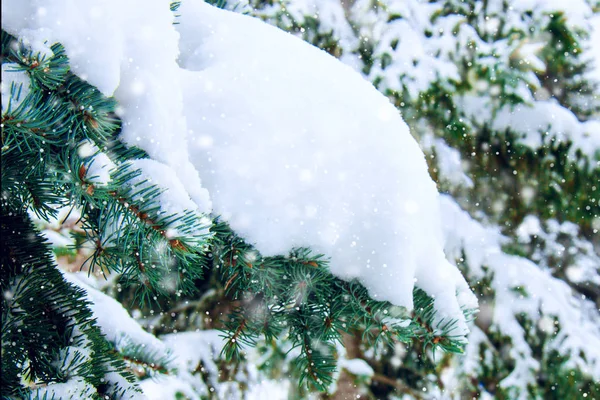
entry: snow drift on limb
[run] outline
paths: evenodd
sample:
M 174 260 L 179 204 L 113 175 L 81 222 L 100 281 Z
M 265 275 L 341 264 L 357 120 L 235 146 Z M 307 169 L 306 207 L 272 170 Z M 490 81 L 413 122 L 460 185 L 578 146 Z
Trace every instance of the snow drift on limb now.
M 428 174 L 423 155 L 395 107 L 369 83 L 351 69 L 326 53 L 256 19 L 218 9 L 201 2 L 183 2 L 180 10 L 180 62 L 185 114 L 188 122 L 190 156 L 211 196 L 214 212 L 228 221 L 232 228 L 252 243 L 265 255 L 285 254 L 292 247 L 309 247 L 330 256 L 332 273 L 344 279 L 358 278 L 375 298 L 411 308 L 414 282 L 435 298 L 440 318 L 460 318 L 459 331 L 466 331 L 456 291 L 468 293 L 462 298 L 471 306 L 475 303 L 462 277 L 445 259 L 439 217 L 437 189 Z

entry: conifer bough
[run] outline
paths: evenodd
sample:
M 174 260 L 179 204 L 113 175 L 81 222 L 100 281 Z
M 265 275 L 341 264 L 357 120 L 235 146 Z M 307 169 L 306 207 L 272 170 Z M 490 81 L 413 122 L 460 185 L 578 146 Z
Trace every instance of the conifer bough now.
M 389 344 L 417 340 L 444 351 L 461 352 L 465 344 L 465 328 L 456 329 L 475 312 L 473 302 L 465 302 L 460 315 L 440 316 L 433 295 L 417 288 L 412 295 L 414 306 L 412 311 L 372 297 L 377 286 L 364 287 L 360 280 L 343 280 L 331 274 L 327 258 L 305 247 L 295 247 L 286 255 L 263 256 L 230 228 L 224 219 L 207 213 L 189 197 L 181 204 L 173 196 L 188 190 L 177 181 L 165 185 L 164 172 L 173 171 L 143 151 L 120 140 L 129 127 L 116 101 L 73 73 L 63 45 L 53 42 L 49 53 L 36 52 L 21 39 L 2 30 L 2 59 L 3 83 L 12 81 L 6 97 L 3 92 L 2 127 L 2 237 L 3 252 L 2 267 L 2 395 L 42 398 L 46 395 L 104 397 L 136 396 L 137 390 L 129 371 L 136 362 L 158 372 L 167 370 L 158 362 L 146 363 L 140 359 L 153 357 L 128 348 L 127 352 L 101 334 L 102 324 L 97 325 L 80 289 L 64 280 L 38 231 L 32 225 L 32 215 L 47 221 L 56 216 L 58 207 L 68 207 L 80 213 L 81 234 L 76 246 L 93 248 L 87 264 L 90 271 L 117 276 L 121 285 L 135 289 L 135 301 L 146 304 L 169 298 L 200 295 L 198 288 L 207 273 L 218 278 L 218 283 L 237 307 L 223 320 L 224 347 L 222 351 L 227 360 L 243 356 L 244 346 L 254 346 L 260 337 L 269 341 L 285 334 L 299 353 L 294 364 L 303 382 L 319 390 L 327 389 L 336 366 L 336 342 L 340 342 L 342 333 L 359 330 L 368 342 Z M 202 5 L 199 10 L 224 25 L 229 15 Z M 281 43 L 310 55 L 315 53 L 286 38 Z M 241 25 L 252 32 L 267 28 L 240 18 Z M 201 190 L 190 197 L 201 198 Z M 401 253 L 395 263 L 403 264 Z

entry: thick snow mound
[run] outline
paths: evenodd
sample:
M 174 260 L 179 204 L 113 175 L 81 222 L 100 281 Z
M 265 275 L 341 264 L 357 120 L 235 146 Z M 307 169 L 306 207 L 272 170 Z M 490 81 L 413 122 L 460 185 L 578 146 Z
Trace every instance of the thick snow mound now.
M 188 138 L 190 156 L 211 196 L 214 212 L 224 217 L 237 232 L 254 244 L 265 255 L 283 254 L 296 245 L 310 247 L 331 257 L 331 272 L 345 279 L 359 278 L 375 298 L 411 308 L 413 283 L 441 299 L 453 316 L 460 314 L 455 292 L 462 279 L 445 259 L 439 217 L 437 189 L 429 176 L 423 155 L 395 107 L 361 76 L 326 53 L 280 30 L 249 17 L 217 9 L 201 2 L 187 1 L 180 7 L 180 66 L 185 69 L 181 76 L 184 99 L 184 109 L 190 134 Z

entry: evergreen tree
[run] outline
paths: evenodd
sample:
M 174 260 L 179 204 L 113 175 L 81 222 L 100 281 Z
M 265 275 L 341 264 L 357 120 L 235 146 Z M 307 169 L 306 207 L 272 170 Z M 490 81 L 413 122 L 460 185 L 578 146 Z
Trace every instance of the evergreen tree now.
M 123 118 L 117 102 L 74 74 L 61 44 L 53 44 L 51 56 L 34 52 L 29 44 L 2 31 L 2 73 L 13 82 L 2 102 L 2 249 L 2 349 L 2 394 L 14 397 L 81 397 L 222 398 L 304 398 L 311 395 L 327 398 L 600 398 L 600 258 L 597 241 L 600 217 L 600 116 L 598 48 L 591 35 L 600 29 L 600 4 L 587 0 L 559 3 L 551 1 L 466 0 L 242 1 L 215 1 L 217 6 L 256 17 L 304 39 L 359 71 L 396 105 L 423 148 L 440 191 L 447 257 L 459 266 L 479 298 L 481 311 L 466 339 L 451 336 L 456 321 L 438 327 L 432 298 L 417 288 L 414 293 L 414 313 L 373 299 L 361 283 L 343 281 L 328 272 L 328 256 L 301 247 L 287 255 L 264 257 L 220 219 L 198 208 L 166 207 L 177 185 L 158 181 L 151 171 L 163 167 L 149 153 L 121 142 Z M 50 239 L 59 264 L 82 269 L 100 280 L 58 271 L 41 234 Z
M 187 189 L 174 176 L 169 183 L 162 178 L 173 171 L 141 149 L 124 143 L 120 136 L 125 128 L 117 100 L 106 95 L 76 74 L 62 44 L 53 42 L 50 48 L 37 51 L 32 43 L 2 30 L 3 109 L 2 114 L 2 292 L 2 395 L 17 398 L 132 398 L 143 395 L 135 381 L 151 386 L 150 378 L 159 376 L 186 385 L 178 394 L 230 396 L 222 390 L 237 390 L 220 384 L 214 357 L 206 357 L 207 348 L 199 349 L 191 370 L 176 351 L 184 339 L 159 340 L 155 335 L 177 331 L 169 317 L 187 316 L 189 311 L 219 312 L 213 326 L 222 332 L 222 339 L 215 342 L 222 360 L 242 364 L 252 348 L 269 346 L 291 364 L 291 372 L 298 380 L 293 390 L 326 390 L 332 383 L 343 333 L 360 331 L 366 342 L 378 347 L 415 341 L 427 348 L 453 352 L 464 351 L 464 331 L 458 331 L 456 316 L 439 314 L 434 298 L 417 287 L 413 293 L 414 312 L 373 298 L 359 280 L 343 280 L 329 273 L 327 258 L 307 248 L 293 248 L 289 254 L 264 257 L 217 216 L 207 214 L 191 201 L 183 204 L 174 198 Z M 55 242 L 57 256 L 83 256 L 79 269 L 111 281 L 104 289 L 129 308 L 140 309 L 148 318 L 146 333 L 118 303 L 93 287 L 95 283 L 67 272 L 60 273 L 40 231 Z M 191 331 L 207 327 L 204 320 L 184 320 L 182 330 Z M 464 307 L 459 319 L 469 318 L 476 309 Z M 65 228 L 68 236 L 56 241 Z M 178 4 L 171 4 L 171 11 L 177 11 Z
M 381 386 L 375 378 L 368 390 L 376 397 L 405 394 L 409 398 L 430 398 L 420 388 L 435 396 L 518 398 L 598 398 L 598 320 L 599 255 L 597 242 L 600 188 L 598 46 L 590 37 L 598 31 L 599 3 L 592 1 L 556 2 L 479 1 L 473 0 L 407 1 L 303 2 L 289 1 L 273 2 L 251 1 L 248 11 L 323 48 L 363 73 L 399 107 L 430 159 L 430 170 L 441 190 L 453 196 L 444 198 L 442 207 L 447 229 L 447 255 L 456 257 L 479 296 L 482 311 L 471 334 L 465 360 L 452 357 L 436 361 L 399 348 L 383 357 L 367 358 L 377 372 L 398 378 Z

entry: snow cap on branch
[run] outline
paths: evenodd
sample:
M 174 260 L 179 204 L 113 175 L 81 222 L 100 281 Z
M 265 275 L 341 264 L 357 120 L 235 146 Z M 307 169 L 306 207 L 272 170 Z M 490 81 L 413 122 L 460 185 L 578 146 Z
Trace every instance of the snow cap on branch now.
M 476 301 L 457 269 L 444 258 L 437 189 L 428 174 L 424 156 L 395 107 L 368 82 L 350 68 L 324 52 L 257 19 L 215 8 L 201 1 L 183 1 L 176 26 L 167 1 L 107 2 L 77 6 L 66 1 L 8 1 L 12 13 L 2 23 L 10 33 L 33 42 L 62 42 L 73 64 L 73 71 L 119 102 L 125 142 L 143 148 L 152 158 L 170 166 L 201 210 L 211 203 L 214 214 L 222 216 L 234 230 L 266 256 L 288 253 L 293 247 L 308 247 L 331 258 L 331 272 L 342 279 L 356 279 L 366 286 L 373 298 L 412 308 L 414 283 L 435 298 L 438 326 L 457 319 L 453 333 L 459 337 L 468 333 L 463 310 L 476 307 Z M 108 51 L 98 51 L 101 44 L 110 43 Z M 98 20 L 95 12 L 104 13 Z
M 461 307 L 474 307 L 476 302 L 458 271 L 445 260 L 439 217 L 437 189 L 429 176 L 423 155 L 395 107 L 360 75 L 325 52 L 256 19 L 218 9 L 201 2 L 183 2 L 179 12 L 181 82 L 184 98 L 184 111 L 191 134 L 188 138 L 190 156 L 212 198 L 214 212 L 224 217 L 235 231 L 252 243 L 265 255 L 285 254 L 292 247 L 309 247 L 331 257 L 331 272 L 344 279 L 358 278 L 369 290 L 373 298 L 411 308 L 414 282 L 437 300 L 438 320 L 459 319 L 459 335 L 466 332 Z M 459 299 L 466 304 L 458 304 L 456 292 L 467 293 Z

